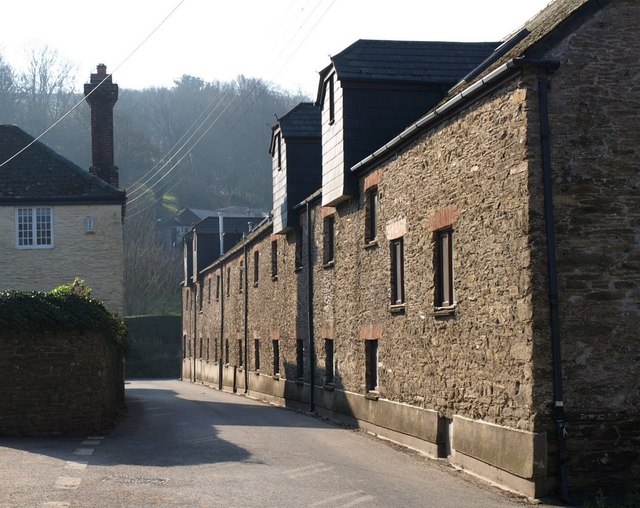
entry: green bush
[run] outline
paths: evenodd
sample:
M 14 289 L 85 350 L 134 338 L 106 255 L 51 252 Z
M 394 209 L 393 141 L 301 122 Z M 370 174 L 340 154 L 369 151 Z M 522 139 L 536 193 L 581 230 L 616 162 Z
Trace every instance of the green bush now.
M 91 298 L 91 289 L 87 287 L 81 279 L 76 279 L 74 282 L 59 286 L 48 293 L 8 291 L 0 292 L 0 330 L 16 332 L 50 332 L 73 331 L 81 332 L 90 331 L 101 332 L 119 348 L 124 351 L 126 340 L 126 328 L 123 322 L 107 311 L 101 301 Z

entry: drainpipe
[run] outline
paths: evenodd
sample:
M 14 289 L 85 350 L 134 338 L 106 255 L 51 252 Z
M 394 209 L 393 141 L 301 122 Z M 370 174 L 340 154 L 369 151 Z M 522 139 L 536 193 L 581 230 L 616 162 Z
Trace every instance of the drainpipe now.
M 244 394 L 248 393 L 248 351 L 247 353 L 248 345 L 248 303 L 249 299 L 248 294 L 248 282 L 247 245 L 247 240 L 245 235 L 243 246 L 243 258 L 244 270 L 243 274 L 244 298 L 244 353 L 243 351 L 244 359 L 244 379 L 245 383 Z
M 225 267 L 223 261 L 220 264 L 220 295 L 219 293 L 220 301 L 220 356 L 218 360 L 218 373 L 219 377 L 218 386 L 219 391 L 223 389 L 223 378 L 224 338 L 224 312 L 225 290 L 225 276 L 224 278 Z
M 567 471 L 566 431 L 563 397 L 563 376 L 561 360 L 561 346 L 559 328 L 559 313 L 557 271 L 556 249 L 552 187 L 551 157 L 550 151 L 548 105 L 548 83 L 541 77 L 538 81 L 538 88 L 540 115 L 541 150 L 542 160 L 545 218 L 546 226 L 549 293 L 550 319 L 552 350 L 553 391 L 554 397 L 552 413 L 554 419 L 557 442 L 558 478 L 560 487 L 562 501 L 569 502 Z
M 315 350 L 314 325 L 313 298 L 313 278 L 312 253 L 311 212 L 310 204 L 308 200 L 306 204 L 307 246 L 307 276 L 308 298 L 307 306 L 308 310 L 307 315 L 307 323 L 309 335 L 310 363 L 310 411 L 314 413 L 315 409 L 314 391 L 315 389 L 315 369 L 316 365 Z

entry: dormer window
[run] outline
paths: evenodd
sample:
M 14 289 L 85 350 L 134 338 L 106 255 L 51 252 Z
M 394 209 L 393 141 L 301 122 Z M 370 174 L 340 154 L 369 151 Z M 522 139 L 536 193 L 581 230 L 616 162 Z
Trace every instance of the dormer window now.
M 282 168 L 282 158 L 281 135 L 279 132 L 276 136 L 275 141 L 275 146 L 277 161 L 277 169 L 279 172 Z
M 333 74 L 327 78 L 324 84 L 323 97 L 323 108 L 328 105 L 329 111 L 329 124 L 333 124 L 335 121 L 335 95 L 334 84 L 335 74 Z

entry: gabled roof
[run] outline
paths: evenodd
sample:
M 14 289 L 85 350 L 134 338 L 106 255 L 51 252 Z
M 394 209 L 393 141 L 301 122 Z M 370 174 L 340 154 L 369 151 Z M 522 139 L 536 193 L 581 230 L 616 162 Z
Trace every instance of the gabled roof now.
M 272 155 L 274 152 L 274 144 L 275 134 L 279 127 L 282 137 L 285 139 L 297 138 L 302 139 L 321 138 L 321 112 L 318 106 L 313 103 L 304 102 L 299 104 L 293 108 L 283 116 L 279 118 L 277 123 L 272 128 L 272 136 L 269 151 Z
M 428 83 L 439 84 L 455 83 L 482 61 L 498 46 L 498 42 L 449 42 L 374 40 L 359 40 L 331 58 L 331 64 L 321 71 L 321 81 L 333 66 L 336 70 L 337 78 L 342 81 L 364 80 L 373 81 L 415 83 L 424 84 Z
M 357 172 L 367 169 L 384 160 L 388 155 L 397 151 L 400 146 L 411 141 L 417 134 L 430 128 L 434 123 L 444 119 L 471 100 L 486 87 L 499 80 L 512 69 L 525 65 L 552 65 L 554 62 L 537 62 L 547 51 L 581 25 L 598 11 L 614 0 L 555 0 L 530 20 L 503 43 L 490 58 L 480 63 L 478 67 L 470 72 L 467 77 L 451 89 L 443 101 L 406 129 L 373 153 L 352 167 L 351 170 Z
M 86 203 L 101 202 L 122 204 L 125 200 L 125 192 L 117 189 L 73 163 L 39 141 L 34 142 L 34 138 L 15 125 L 0 125 L 0 164 L 9 161 L 0 167 L 0 203 L 32 202 L 37 203 Z M 34 143 L 17 156 L 11 159 L 15 155 L 30 144 Z

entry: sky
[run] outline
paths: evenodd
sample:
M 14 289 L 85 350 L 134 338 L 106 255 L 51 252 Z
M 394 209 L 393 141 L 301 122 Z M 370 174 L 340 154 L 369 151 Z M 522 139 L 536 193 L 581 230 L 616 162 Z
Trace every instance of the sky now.
M 76 72 L 75 87 L 78 92 L 99 63 L 104 63 L 121 88 L 169 87 L 185 73 L 209 81 L 231 81 L 241 74 L 251 78 L 261 78 L 284 90 L 304 93 L 314 99 L 318 84 L 318 72 L 330 62 L 329 58 L 359 39 L 376 39 L 462 41 L 499 41 L 515 31 L 548 4 L 550 0 L 230 0 L 112 0 L 91 3 L 86 0 L 22 0 L 3 3 L 0 21 L 0 56 L 16 70 L 25 68 L 30 50 L 45 46 L 56 51 L 60 59 L 72 63 Z

